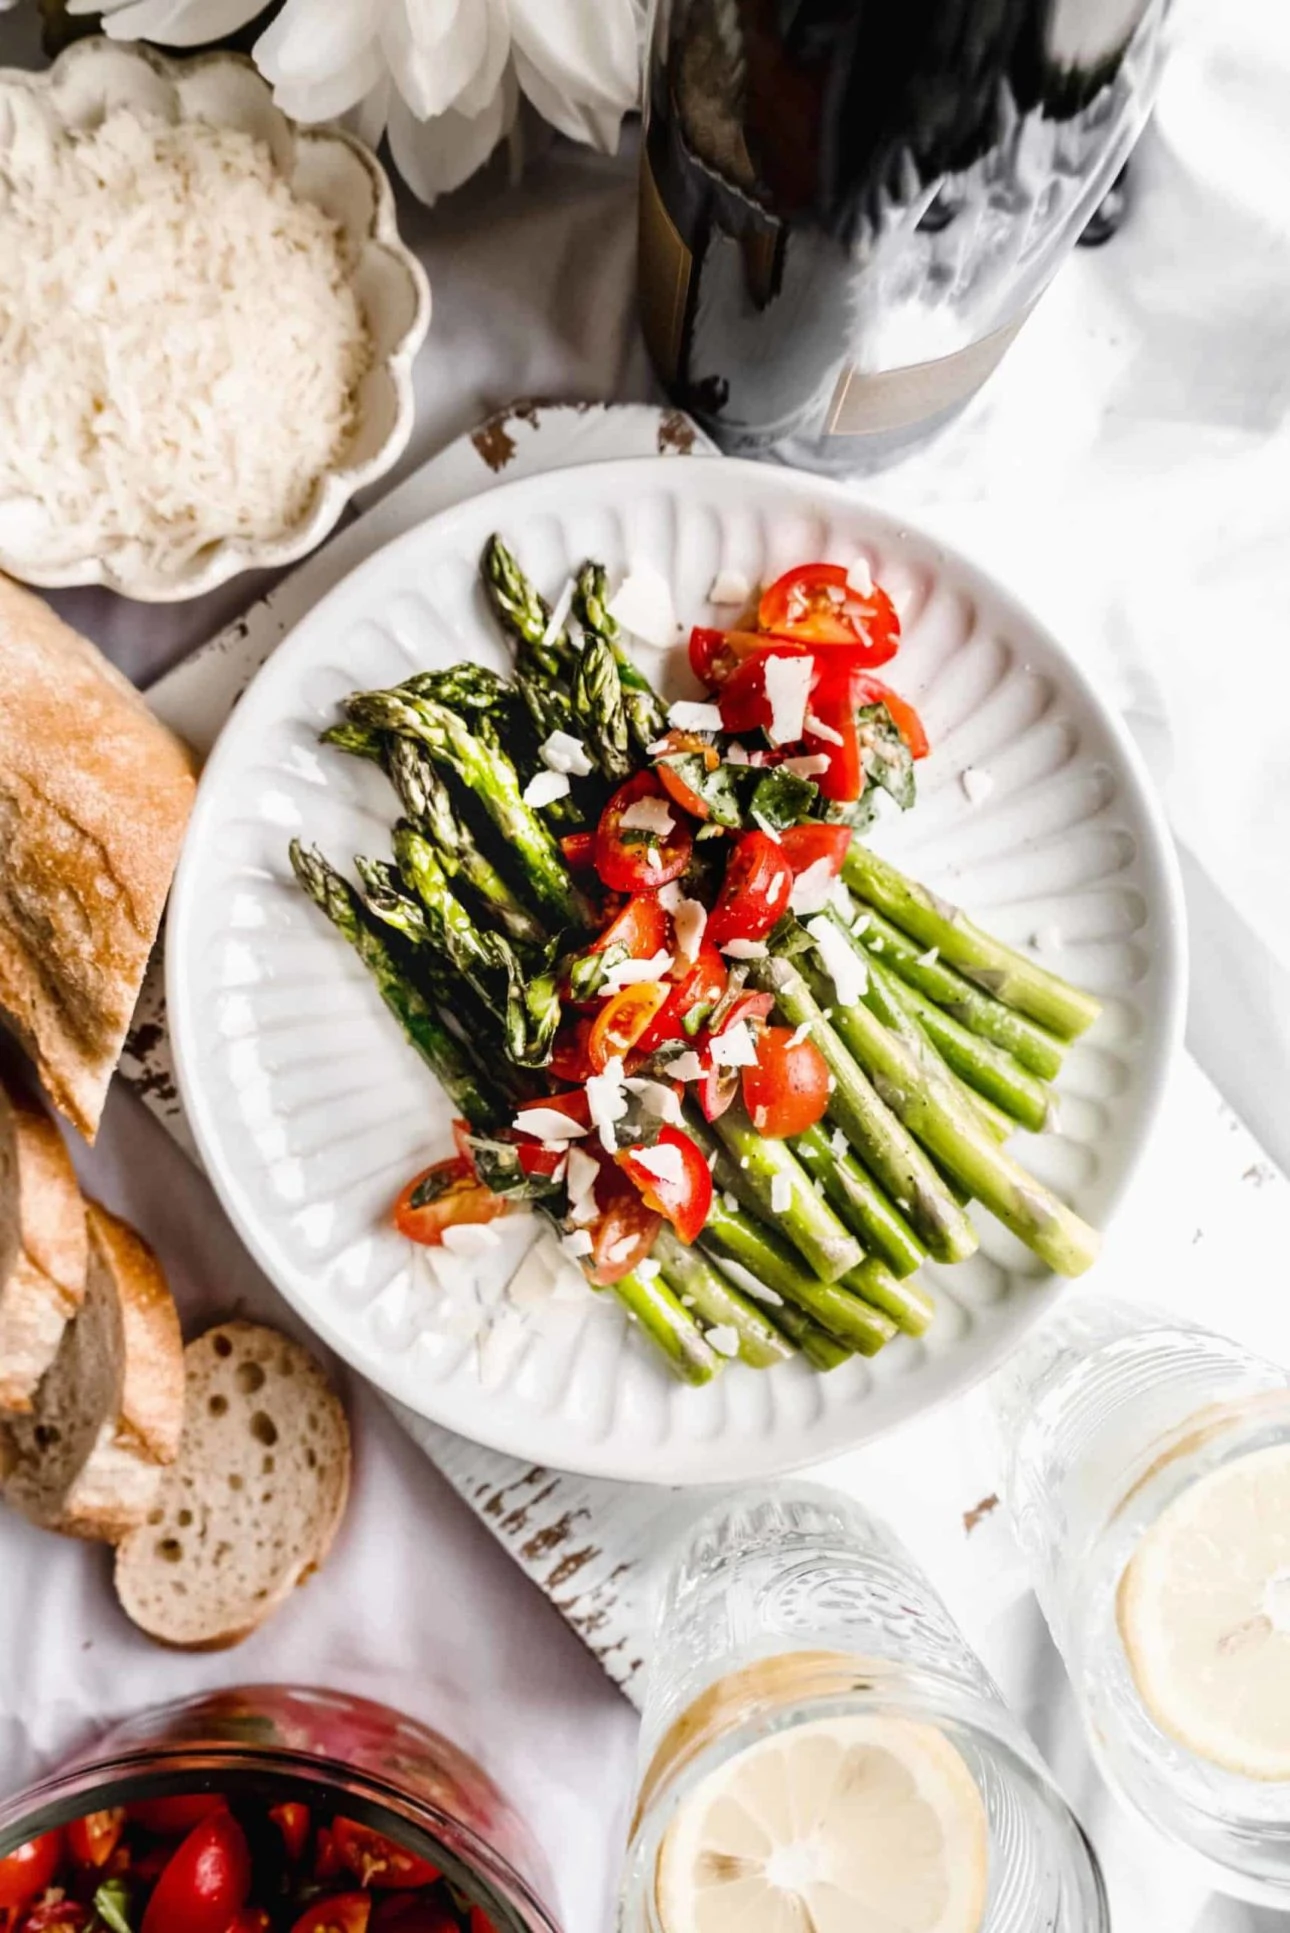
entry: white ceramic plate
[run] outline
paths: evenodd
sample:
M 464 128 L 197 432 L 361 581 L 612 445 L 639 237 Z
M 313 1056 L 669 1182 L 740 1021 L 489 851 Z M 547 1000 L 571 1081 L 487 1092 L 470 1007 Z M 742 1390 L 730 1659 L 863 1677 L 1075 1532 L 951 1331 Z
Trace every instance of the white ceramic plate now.
M 168 917 L 167 992 L 182 1095 L 207 1169 L 248 1245 L 291 1303 L 348 1362 L 415 1411 L 481 1442 L 533 1462 L 625 1479 L 694 1484 L 789 1469 L 839 1452 L 963 1388 L 988 1370 L 1051 1302 L 1061 1286 L 985 1216 L 981 1253 L 956 1269 L 928 1268 L 939 1311 L 929 1335 L 819 1377 L 797 1362 L 765 1374 L 734 1365 L 703 1391 L 673 1384 L 609 1298 L 587 1295 L 540 1311 L 527 1331 L 488 1351 L 442 1333 L 441 1303 L 418 1255 L 388 1228 L 388 1206 L 408 1174 L 450 1150 L 448 1102 L 390 1020 L 359 963 L 294 885 L 285 852 L 293 834 L 315 840 L 342 867 L 358 852 L 386 856 L 395 802 L 379 772 L 316 744 L 346 693 L 468 657 L 504 668 L 508 660 L 478 586 L 477 561 L 486 536 L 499 529 L 548 596 L 587 555 L 605 560 L 613 578 L 644 561 L 664 572 L 685 622 L 704 620 L 706 592 L 721 567 L 762 580 L 803 559 L 866 556 L 903 611 L 904 643 L 891 680 L 920 705 L 934 744 L 913 813 L 880 821 L 874 845 L 1022 947 L 1039 935 L 1046 963 L 1102 995 L 1106 1011 L 1063 1068 L 1060 1133 L 1016 1138 L 1019 1157 L 1101 1224 L 1122 1194 L 1148 1134 L 1180 1023 L 1184 988 L 1183 930 L 1172 853 L 1130 739 L 1059 645 L 986 575 L 928 538 L 859 506 L 844 489 L 777 469 L 713 460 L 684 465 L 645 459 L 595 464 L 501 487 L 410 532 L 353 572 L 285 640 L 234 711 L 203 778 Z M 495 1293 L 527 1240 L 525 1217 L 487 1261 Z M 967 765 L 991 772 L 990 798 L 970 805 L 958 779 Z M 675 695 L 690 688 L 680 650 L 658 680 Z

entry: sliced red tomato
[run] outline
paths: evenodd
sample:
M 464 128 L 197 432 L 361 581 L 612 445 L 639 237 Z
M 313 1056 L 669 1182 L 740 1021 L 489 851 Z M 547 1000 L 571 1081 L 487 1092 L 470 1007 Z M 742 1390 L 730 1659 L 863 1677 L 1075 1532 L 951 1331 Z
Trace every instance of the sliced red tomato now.
M 840 875 L 852 838 L 851 827 L 807 821 L 785 829 L 780 836 L 780 849 L 796 878 L 817 862 L 825 861 L 835 876 Z
M 611 1159 L 604 1159 L 594 1193 L 599 1214 L 589 1229 L 593 1244 L 592 1254 L 583 1262 L 589 1280 L 598 1287 L 607 1287 L 627 1274 L 649 1255 L 664 1217 L 648 1207 L 636 1187 Z
M 635 1043 L 640 1053 L 651 1053 L 664 1042 L 683 1036 L 686 1031 L 683 1022 L 693 1011 L 714 1005 L 725 991 L 728 975 L 725 961 L 705 933 L 695 960 L 671 985 L 665 1002 Z
M 572 1092 L 560 1092 L 522 1103 L 517 1107 L 515 1119 L 521 1121 L 524 1115 L 536 1109 L 549 1109 L 565 1115 L 570 1119 L 585 1127 L 590 1127 L 590 1114 L 586 1092 L 580 1088 Z
M 67 1850 L 74 1863 L 86 1868 L 99 1869 L 106 1865 L 120 1840 L 124 1829 L 126 1816 L 124 1808 L 113 1808 L 84 1815 L 66 1828 Z
M 291 1933 L 367 1933 L 372 1913 L 372 1903 L 368 1892 L 353 1891 L 330 1896 L 310 1904 L 292 1926 Z
M 812 693 L 802 742 L 809 754 L 824 754 L 829 760 L 827 768 L 815 777 L 822 796 L 832 801 L 849 802 L 859 798 L 864 788 L 865 778 L 856 713 L 857 702 L 856 675 L 843 672 L 818 679 Z
M 469 1913 L 469 1933 L 497 1933 L 494 1925 L 487 1915 L 478 1907 L 472 1906 Z
M 272 1933 L 272 1921 L 266 1909 L 255 1907 L 248 1907 L 243 1910 L 230 1925 L 227 1933 Z
M 561 850 L 567 864 L 574 871 L 588 871 L 593 868 L 595 857 L 595 834 L 589 831 L 582 831 L 566 835 L 560 839 Z
M 695 733 L 674 729 L 661 741 L 662 749 L 656 755 L 655 771 L 666 793 L 681 809 L 700 821 L 708 820 L 711 809 L 705 799 L 692 788 L 671 760 L 683 757 L 700 757 L 707 772 L 715 771 L 721 762 L 715 746 Z
M 636 894 L 657 889 L 682 873 L 689 861 L 693 842 L 689 828 L 674 816 L 672 826 L 662 837 L 624 827 L 622 821 L 629 808 L 650 799 L 667 800 L 657 776 L 650 770 L 643 770 L 617 789 L 604 809 L 596 832 L 596 869 L 603 883 L 612 889 Z
M 722 687 L 748 658 L 765 652 L 771 642 L 762 631 L 724 630 L 695 627 L 691 633 L 689 656 L 692 669 L 703 684 L 709 688 Z M 804 653 L 810 648 L 790 638 L 774 639 L 774 644 L 788 654 Z
M 705 1225 L 712 1200 L 713 1185 L 711 1172 L 700 1150 L 689 1136 L 672 1125 L 663 1125 L 652 1148 L 634 1147 L 618 1152 L 618 1163 L 638 1189 L 647 1206 L 668 1219 L 682 1243 L 692 1244 Z M 655 1161 L 660 1169 L 666 1162 L 666 1172 L 656 1172 Z
M 723 1034 L 741 1021 L 751 1023 L 763 1021 L 773 1011 L 774 998 L 770 993 L 750 991 L 737 995 L 721 1018 L 716 1033 Z
M 707 924 L 706 935 L 717 948 L 733 940 L 760 940 L 770 932 L 787 907 L 792 885 L 792 872 L 779 844 L 760 829 L 742 833 L 732 846 L 722 885 Z
M 395 1227 L 406 1238 L 423 1245 L 442 1245 L 444 1230 L 451 1226 L 488 1223 L 508 1213 L 508 1203 L 479 1182 L 469 1159 L 459 1155 L 437 1163 L 422 1171 L 408 1183 L 394 1206 L 393 1219 Z
M 54 1829 L 19 1847 L 0 1861 L 0 1909 L 15 1911 L 27 1906 L 51 1885 L 62 1863 L 65 1839 L 61 1830 Z
M 269 1817 L 277 1826 L 281 1834 L 288 1859 L 294 1863 L 302 1860 L 308 1843 L 311 1824 L 310 1808 L 299 1802 L 287 1802 L 269 1809 Z
M 742 1070 L 743 1099 L 756 1129 L 774 1140 L 803 1133 L 823 1117 L 829 1102 L 829 1070 L 822 1054 L 810 1039 L 798 1039 L 794 1031 L 780 1026 L 765 1026 L 758 1036 L 756 1064 Z
M 584 1016 L 563 1026 L 557 1034 L 548 1066 L 554 1078 L 577 1084 L 584 1082 L 596 1070 L 589 1057 L 588 1042 L 593 1023 L 589 1016 Z
M 631 896 L 613 920 L 590 946 L 589 951 L 604 951 L 613 948 L 624 948 L 628 957 L 649 959 L 667 947 L 669 935 L 668 917 L 653 894 L 642 893 Z
M 708 1122 L 713 1122 L 720 1118 L 733 1103 L 739 1091 L 739 1069 L 716 1065 L 708 1059 L 703 1075 L 695 1085 L 701 1111 Z
M 930 742 L 920 716 L 915 707 L 882 681 L 861 673 L 856 680 L 853 696 L 855 704 L 866 705 L 880 702 L 885 705 L 898 732 L 915 760 L 925 758 L 930 750 Z
M 316 1836 L 313 1866 L 314 1879 L 321 1881 L 333 1878 L 342 1873 L 343 1867 L 332 1829 L 321 1825 Z
M 376 1903 L 371 1924 L 371 1933 L 459 1933 L 459 1922 L 447 1903 L 435 1894 L 389 1894 Z
M 225 1808 L 225 1801 L 221 1795 L 213 1793 L 194 1793 L 177 1796 L 132 1802 L 128 1809 L 129 1819 L 161 1837 L 184 1837 L 204 1819 Z
M 356 1876 L 364 1887 L 379 1889 L 410 1889 L 435 1883 L 442 1875 L 436 1866 L 371 1828 L 342 1816 L 336 1816 L 332 1827 L 338 1854 L 344 1866 Z
M 858 667 L 881 665 L 896 654 L 900 631 L 899 618 L 887 594 L 877 585 L 864 594 L 853 587 L 843 566 L 809 562 L 785 573 L 763 591 L 758 610 L 759 630 L 815 646 L 846 648 L 848 661 Z
M 204 1819 L 184 1838 L 167 1863 L 151 1895 L 143 1917 L 141 1933 L 225 1933 L 246 1902 L 252 1882 L 251 1858 L 243 1830 L 226 1807 Z
M 719 691 L 717 699 L 724 729 L 735 734 L 770 728 L 772 721 L 772 707 L 766 693 L 766 664 L 772 658 L 813 656 L 806 647 L 762 637 L 757 650 L 745 656 Z
M 611 1058 L 627 1056 L 667 1002 L 670 990 L 663 981 L 643 981 L 628 986 L 604 1000 L 591 1028 L 588 1040 L 588 1054 L 595 1072 L 603 1072 Z

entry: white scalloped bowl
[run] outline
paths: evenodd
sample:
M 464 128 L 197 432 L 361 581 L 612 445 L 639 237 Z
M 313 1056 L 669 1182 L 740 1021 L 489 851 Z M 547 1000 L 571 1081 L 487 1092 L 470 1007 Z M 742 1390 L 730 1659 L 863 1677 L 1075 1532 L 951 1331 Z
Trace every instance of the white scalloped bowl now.
M 364 563 L 299 624 L 243 696 L 206 768 L 172 898 L 167 935 L 167 1001 L 183 1101 L 209 1174 L 249 1247 L 295 1308 L 353 1365 L 413 1410 L 464 1435 L 535 1463 L 621 1479 L 698 1484 L 782 1471 L 836 1454 L 963 1389 L 995 1365 L 1064 1287 L 984 1215 L 980 1253 L 959 1267 L 924 1269 L 938 1307 L 931 1331 L 821 1377 L 798 1361 L 759 1374 L 734 1363 L 704 1390 L 674 1384 L 610 1298 L 589 1293 L 541 1312 L 495 1378 L 481 1381 L 478 1346 L 446 1335 L 415 1251 L 389 1228 L 389 1204 L 412 1172 L 451 1150 L 449 1102 L 389 1018 L 363 967 L 294 884 L 286 853 L 292 835 L 315 841 L 342 867 L 358 852 L 385 856 L 397 806 L 380 772 L 317 745 L 345 694 L 468 657 L 502 668 L 508 663 L 477 581 L 485 537 L 498 529 L 550 596 L 586 556 L 604 559 L 612 575 L 645 561 L 664 573 L 685 621 L 707 621 L 706 594 L 719 568 L 762 580 L 807 557 L 866 558 L 902 608 L 904 639 L 892 681 L 921 707 L 934 743 L 910 814 L 880 821 L 873 841 L 897 863 L 1022 947 L 1044 931 L 1046 962 L 1102 996 L 1104 1014 L 1065 1059 L 1058 1132 L 1015 1137 L 1019 1159 L 1103 1226 L 1125 1188 L 1151 1127 L 1181 1025 L 1185 946 L 1173 854 L 1130 738 L 1070 657 L 1002 588 L 940 544 L 855 502 L 845 489 L 782 470 L 714 459 L 682 463 L 645 459 L 593 464 L 507 485 L 428 521 Z M 498 1288 L 524 1241 L 526 1220 L 501 1224 L 508 1247 L 479 1264 L 481 1288 Z M 675 697 L 687 688 L 683 649 L 647 667 Z M 966 766 L 988 767 L 995 783 L 987 800 L 969 805 L 959 779 Z
M 13 117 L 6 98 L 16 91 L 35 101 L 63 129 L 92 128 L 117 106 L 146 111 L 173 122 L 190 117 L 242 130 L 265 142 L 296 196 L 321 208 L 341 228 L 355 292 L 373 343 L 373 363 L 360 384 L 355 428 L 339 461 L 322 475 L 304 516 L 270 540 L 219 540 L 171 570 L 133 543 L 110 553 L 67 560 L 0 544 L 0 570 L 40 588 L 98 584 L 140 601 L 163 602 L 197 597 L 244 570 L 285 566 L 310 551 L 331 531 L 353 494 L 389 471 L 407 445 L 415 417 L 411 365 L 429 327 L 431 300 L 425 271 L 399 238 L 393 195 L 384 170 L 369 149 L 341 128 L 298 126 L 274 106 L 271 90 L 247 58 L 223 53 L 172 61 L 146 47 L 92 38 L 72 44 L 45 73 L 0 69 L 0 149 L 11 136 Z

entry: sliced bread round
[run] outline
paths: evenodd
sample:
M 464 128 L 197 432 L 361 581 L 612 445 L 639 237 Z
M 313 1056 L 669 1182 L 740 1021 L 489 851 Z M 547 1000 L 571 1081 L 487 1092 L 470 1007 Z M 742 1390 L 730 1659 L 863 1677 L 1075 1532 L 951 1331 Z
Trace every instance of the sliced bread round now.
M 121 1604 L 136 1624 L 161 1642 L 187 1649 L 221 1649 L 247 1638 L 323 1562 L 339 1526 L 348 1494 L 351 1456 L 347 1415 L 319 1365 L 304 1348 L 272 1328 L 236 1320 L 208 1330 L 185 1349 L 186 1421 L 179 1461 L 167 1472 L 147 1521 L 119 1544 L 114 1577 Z
M 0 1084 L 0 1412 L 30 1413 L 39 1382 L 54 1360 L 67 1323 L 84 1299 L 87 1263 L 86 1219 L 80 1189 L 61 1134 L 41 1108 Z
M 84 1304 L 65 1330 L 54 1361 L 41 1382 L 31 1412 L 6 1422 L 0 1464 L 5 1500 L 40 1525 L 69 1534 L 115 1541 L 143 1520 L 154 1502 L 163 1469 L 177 1457 L 183 1425 L 184 1388 L 182 1339 L 175 1305 L 157 1258 L 133 1230 L 93 1202 L 85 1203 L 88 1263 Z

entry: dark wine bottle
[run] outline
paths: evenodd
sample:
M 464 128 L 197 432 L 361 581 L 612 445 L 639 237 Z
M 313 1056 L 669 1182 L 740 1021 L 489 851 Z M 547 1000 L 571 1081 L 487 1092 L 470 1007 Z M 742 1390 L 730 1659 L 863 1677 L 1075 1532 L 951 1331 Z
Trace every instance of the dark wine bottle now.
M 643 330 L 662 384 L 726 449 L 844 473 L 884 464 L 956 414 L 990 373 L 1117 174 L 1148 115 L 1158 76 L 1165 0 L 658 0 L 650 52 L 640 200 L 640 293 Z

